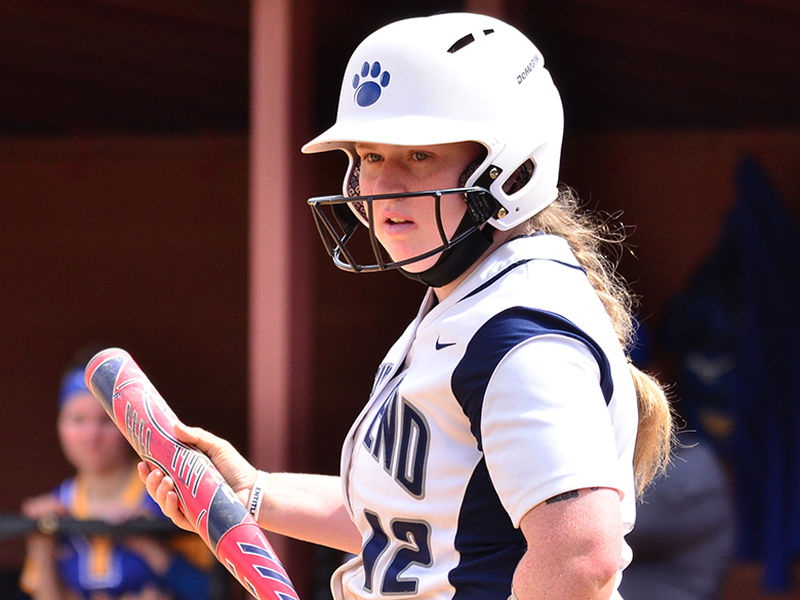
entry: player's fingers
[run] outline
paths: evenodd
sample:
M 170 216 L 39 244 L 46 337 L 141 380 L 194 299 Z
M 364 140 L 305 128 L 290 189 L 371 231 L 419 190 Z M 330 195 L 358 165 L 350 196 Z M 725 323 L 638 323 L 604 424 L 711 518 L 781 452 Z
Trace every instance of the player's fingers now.
M 153 498 L 159 506 L 164 514 L 169 518 L 179 527 L 190 531 L 194 531 L 192 525 L 185 517 L 181 510 L 176 492 L 175 493 L 173 481 L 159 469 L 153 469 L 146 477 L 145 484 L 148 492 Z
M 158 495 L 158 489 L 164 478 L 164 474 L 161 470 L 154 468 L 145 476 L 145 487 L 152 498 L 161 506 Z M 163 492 L 162 494 L 162 501 L 163 499 Z
M 137 471 L 140 478 L 143 483 L 146 483 L 147 476 L 148 476 L 151 470 L 150 466 L 145 463 L 144 461 L 140 461 L 137 465 Z
M 170 492 L 174 493 L 174 485 L 171 478 L 169 476 L 163 475 L 156 489 L 156 500 L 163 508 L 167 508 L 167 497 Z
M 22 504 L 21 509 L 22 514 L 30 518 L 38 519 L 47 516 L 65 516 L 68 512 L 64 506 L 55 496 L 49 495 L 43 495 L 25 500 Z
M 194 531 L 192 524 L 185 516 L 181 510 L 177 494 L 173 490 L 166 492 L 165 499 L 164 513 L 172 520 L 174 524 L 182 529 L 189 531 Z
M 248 494 L 256 475 L 256 470 L 236 449 L 230 442 L 211 433 L 201 427 L 191 427 L 179 422 L 174 425 L 174 433 L 179 440 L 185 443 L 193 445 L 210 458 L 212 462 L 235 492 L 244 494 L 245 488 Z

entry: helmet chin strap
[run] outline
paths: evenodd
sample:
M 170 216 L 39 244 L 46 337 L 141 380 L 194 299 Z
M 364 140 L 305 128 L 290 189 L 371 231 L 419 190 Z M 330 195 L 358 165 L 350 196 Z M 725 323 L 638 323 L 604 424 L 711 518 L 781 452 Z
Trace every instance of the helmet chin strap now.
M 412 273 L 404 269 L 399 269 L 404 276 L 434 288 L 441 287 L 450 283 L 461 275 L 480 258 L 493 242 L 494 227 L 485 226 L 486 221 L 493 215 L 499 206 L 497 200 L 487 193 L 467 194 L 466 201 L 467 209 L 451 240 L 472 228 L 476 229 L 458 243 L 444 250 L 432 267 L 419 273 Z M 459 186 L 464 186 L 469 178 L 485 158 L 485 152 L 471 162 L 459 178 Z M 495 177 L 502 171 L 491 164 L 478 179 L 476 185 L 489 189 L 492 178 L 489 174 L 494 168 Z
M 399 271 L 408 278 L 434 288 L 441 287 L 450 283 L 465 272 L 492 245 L 494 228 L 486 225 L 481 229 L 476 229 L 460 242 L 443 251 L 434 265 L 428 269 L 419 273 L 413 273 L 401 268 Z M 476 224 L 467 210 L 455 233 L 454 237 L 466 231 Z

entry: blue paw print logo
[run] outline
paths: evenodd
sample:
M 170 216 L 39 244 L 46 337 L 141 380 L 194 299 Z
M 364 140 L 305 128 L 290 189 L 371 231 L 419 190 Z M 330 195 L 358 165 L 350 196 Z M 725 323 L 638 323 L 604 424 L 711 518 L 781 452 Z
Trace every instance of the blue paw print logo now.
M 382 89 L 388 86 L 390 79 L 390 73 L 387 71 L 383 71 L 379 62 L 375 61 L 371 66 L 368 62 L 364 62 L 359 73 L 354 75 L 352 84 L 355 91 L 354 98 L 356 103 L 362 107 L 367 107 L 375 103 L 379 98 L 382 92 Z

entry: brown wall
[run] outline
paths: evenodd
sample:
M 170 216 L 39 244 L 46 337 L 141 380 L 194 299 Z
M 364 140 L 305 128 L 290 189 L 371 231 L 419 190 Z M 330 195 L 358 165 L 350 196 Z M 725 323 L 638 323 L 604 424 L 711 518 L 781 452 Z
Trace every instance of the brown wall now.
M 622 267 L 637 292 L 643 295 L 643 312 L 658 318 L 671 295 L 687 283 L 689 276 L 714 246 L 723 217 L 735 196 L 734 177 L 736 167 L 744 154 L 753 154 L 762 165 L 783 199 L 789 212 L 800 217 L 800 130 L 688 130 L 674 132 L 656 131 L 618 132 L 570 137 L 565 142 L 561 179 L 576 188 L 581 196 L 609 212 L 623 210 L 622 222 L 636 227 L 629 239 L 638 260 L 626 258 Z
M 0 480 L 3 484 L 0 511 L 14 511 L 24 497 L 48 490 L 70 473 L 55 439 L 56 398 L 60 373 L 78 347 L 95 342 L 127 348 L 180 415 L 190 422 L 207 426 L 243 445 L 246 400 L 247 146 L 245 137 L 198 137 L 194 138 L 117 138 L 25 139 L 0 142 L 0 376 L 4 394 L 0 432 Z M 13 544 L 3 544 L 3 558 L 15 553 Z

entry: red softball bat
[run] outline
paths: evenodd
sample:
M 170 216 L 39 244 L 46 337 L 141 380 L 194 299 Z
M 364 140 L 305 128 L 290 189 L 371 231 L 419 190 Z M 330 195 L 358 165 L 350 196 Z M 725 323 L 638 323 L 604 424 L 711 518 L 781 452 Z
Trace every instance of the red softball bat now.
M 206 455 L 193 446 L 183 443 L 175 437 L 174 426 L 179 420 L 127 351 L 117 348 L 110 348 L 100 352 L 91 359 L 85 370 L 85 379 L 88 387 L 141 458 L 171 477 L 183 512 L 220 563 L 225 566 L 247 591 L 260 600 L 298 600 L 297 593 L 264 533 Z

